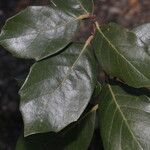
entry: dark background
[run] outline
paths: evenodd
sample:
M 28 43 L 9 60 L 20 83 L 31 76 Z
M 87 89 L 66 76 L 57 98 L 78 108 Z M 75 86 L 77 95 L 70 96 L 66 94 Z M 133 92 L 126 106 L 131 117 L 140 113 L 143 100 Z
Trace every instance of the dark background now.
M 20 82 L 20 80 L 24 78 L 27 74 L 32 63 L 32 60 L 24 60 L 15 58 L 10 55 L 4 48 L 0 47 L 0 150 L 14 150 L 17 138 L 20 132 L 23 127 L 21 116 L 19 112 L 19 107 L 18 109 L 20 99 L 18 93 L 20 86 L 17 82 L 18 78 Z M 120 24 L 130 29 L 139 25 L 150 21 L 150 0 L 97 0 L 95 6 L 95 11 L 98 20 L 100 24 L 103 24 L 112 21 Z M 8 18 L 20 11 L 29 5 L 44 5 L 48 4 L 48 0 L 0 0 L 0 28 L 3 26 L 7 18 Z M 92 150 L 97 150 L 98 148 L 97 142 L 98 142 L 100 137 L 98 135 L 96 131 L 93 140 L 89 149 Z

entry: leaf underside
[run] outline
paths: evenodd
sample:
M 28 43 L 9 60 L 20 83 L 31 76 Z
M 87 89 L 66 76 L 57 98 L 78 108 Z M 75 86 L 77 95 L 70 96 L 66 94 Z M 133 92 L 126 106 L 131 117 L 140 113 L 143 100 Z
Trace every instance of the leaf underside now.
M 105 86 L 102 90 L 101 97 L 101 107 L 99 110 L 100 126 L 104 147 L 107 150 L 149 150 L 150 148 L 150 98 L 146 96 L 135 96 L 127 93 L 119 87 L 115 86 L 107 85 L 109 86 Z

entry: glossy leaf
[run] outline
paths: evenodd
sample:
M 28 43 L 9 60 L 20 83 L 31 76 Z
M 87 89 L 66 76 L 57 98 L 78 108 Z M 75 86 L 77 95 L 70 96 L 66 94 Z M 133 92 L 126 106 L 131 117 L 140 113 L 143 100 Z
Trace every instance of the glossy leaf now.
M 135 96 L 127 93 L 119 87 L 118 86 L 114 86 L 108 85 L 102 89 L 101 98 L 101 102 L 99 111 L 99 115 L 101 132 L 102 137 L 105 150 L 149 150 L 150 148 L 150 98 L 144 95 L 140 96 Z
M 51 0 L 52 4 L 57 8 L 63 9 L 62 10 L 70 15 L 78 17 L 79 16 L 85 14 L 92 13 L 93 5 L 93 0 L 65 0 L 65 3 L 64 0 Z
M 24 121 L 25 127 L 25 136 L 36 133 L 54 131 L 58 132 L 72 122 L 76 121 L 80 116 L 89 102 L 95 86 L 95 60 L 93 54 L 93 49 L 92 51 L 88 45 L 83 46 L 79 44 L 73 44 L 67 48 L 64 52 L 56 56 L 41 61 L 34 64 L 32 67 L 28 77 L 20 91 L 21 99 L 21 109 Z
M 141 41 L 139 41 L 139 45 L 141 45 L 141 44 L 146 46 L 149 47 L 150 47 L 150 27 L 150 23 L 148 23 L 143 25 L 142 25 L 133 29 L 132 31 L 139 37 Z M 149 55 L 150 53 L 150 48 L 149 49 Z
M 77 122 L 76 122 L 67 128 L 61 133 L 54 134 L 52 133 L 43 134 L 39 134 L 27 137 L 27 138 L 20 137 L 20 138 L 18 141 L 16 148 L 16 150 L 47 150 L 52 149 L 59 150 L 63 149 L 64 150 L 87 150 L 93 135 L 95 123 L 95 119 L 97 106 L 95 106 L 92 111 L 87 114 L 81 119 Z
M 150 63 L 150 57 L 147 51 L 147 48 L 139 46 L 139 44 L 137 44 L 137 40 L 138 40 L 135 34 L 122 27 L 115 24 L 110 24 L 105 26 L 100 29 L 97 24 L 97 26 L 98 30 L 97 30 L 94 41 L 94 45 L 97 57 L 104 70 L 110 75 L 114 77 L 118 77 L 124 81 L 126 83 L 131 86 L 138 87 L 149 87 L 150 85 L 150 73 L 149 69 Z
M 147 52 L 150 58 L 150 23 L 148 23 L 143 25 L 142 25 L 134 29 L 133 30 L 134 33 L 139 37 L 137 41 L 138 45 L 144 48 Z
M 43 6 L 32 6 L 34 7 L 29 7 L 15 16 L 9 19 L 6 23 L 2 30 L 0 37 L 0 44 L 4 46 L 7 49 L 14 55 L 18 57 L 27 58 L 32 58 L 38 60 L 54 54 L 58 52 L 68 45 L 73 39 L 74 36 L 78 27 L 79 22 L 77 18 L 75 18 L 59 9 Z

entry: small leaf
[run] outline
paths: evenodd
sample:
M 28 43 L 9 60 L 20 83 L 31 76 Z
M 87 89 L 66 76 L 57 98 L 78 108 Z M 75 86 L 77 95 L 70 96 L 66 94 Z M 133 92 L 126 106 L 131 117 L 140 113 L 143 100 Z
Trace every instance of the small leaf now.
M 53 131 L 58 132 L 72 122 L 76 121 L 80 116 L 89 102 L 95 86 L 95 70 L 96 72 L 95 58 L 91 49 L 86 44 L 83 49 L 81 44 L 71 44 L 65 51 L 59 55 L 41 61 L 34 64 L 32 67 L 28 77 L 27 77 L 26 81 L 20 91 L 21 99 L 21 105 L 20 105 L 24 121 L 25 127 L 25 136 L 37 133 Z
M 94 130 L 95 123 L 95 119 L 97 106 L 95 106 L 95 107 L 92 111 L 88 113 L 82 118 L 77 122 L 76 122 L 69 127 L 65 129 L 62 133 L 52 134 L 53 133 L 41 134 L 33 135 L 26 138 L 20 137 L 20 139 L 18 141 L 16 148 L 16 150 L 47 150 L 51 149 L 58 150 L 64 149 L 62 150 L 87 150 L 92 138 Z
M 27 58 L 32 58 L 38 60 L 39 60 L 56 53 L 63 49 L 65 47 L 72 41 L 78 27 L 78 23 L 79 23 L 78 19 L 73 17 L 59 9 L 43 6 L 32 6 L 34 7 L 29 7 L 20 13 L 13 17 L 8 20 L 2 30 L 2 32 L 0 36 L 0 44 L 7 48 L 13 55 L 14 55 L 18 57 Z
M 92 13 L 93 5 L 93 0 L 65 0 L 65 3 L 64 0 L 51 0 L 52 4 L 56 7 L 60 8 L 61 9 L 65 12 L 72 16 L 76 16 L 77 17 L 84 14 Z
M 99 114 L 100 124 L 101 133 L 105 150 L 149 150 L 150 148 L 150 98 L 146 96 L 135 96 L 127 93 L 119 87 L 118 86 L 114 86 L 108 85 L 102 89 L 101 98 L 101 106 L 99 110 Z
M 139 37 L 137 40 L 138 45 L 144 48 L 147 52 L 147 53 L 149 56 L 150 58 L 150 23 L 149 23 L 142 25 L 132 30 L 137 36 L 138 37 Z
M 149 23 L 142 25 L 133 29 L 132 31 L 138 36 L 136 37 L 139 37 L 141 41 L 140 43 L 144 43 L 142 44 L 146 45 L 150 47 L 150 23 Z M 150 50 L 149 48 L 149 52 L 150 54 Z
M 136 87 L 149 87 L 150 85 L 150 73 L 149 69 L 150 63 L 150 57 L 147 51 L 147 48 L 144 48 L 138 45 L 137 42 L 138 39 L 134 33 L 127 30 L 115 24 L 110 24 L 105 26 L 100 29 L 97 24 L 97 30 L 94 41 L 94 44 L 97 57 L 104 70 L 110 75 L 114 77 L 118 77 L 128 84 L 128 85 Z

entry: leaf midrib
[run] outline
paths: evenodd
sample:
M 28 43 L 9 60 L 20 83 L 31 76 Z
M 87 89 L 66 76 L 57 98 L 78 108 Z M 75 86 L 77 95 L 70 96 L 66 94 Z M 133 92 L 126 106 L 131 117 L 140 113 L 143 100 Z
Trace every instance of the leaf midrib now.
M 57 91 L 59 88 L 59 86 L 60 88 L 67 79 L 70 74 L 71 70 L 72 72 L 74 68 L 77 63 L 84 52 L 85 52 L 88 45 L 85 44 L 79 55 L 75 61 L 69 69 L 67 74 L 66 75 L 66 76 L 61 82 L 56 89 L 49 94 L 54 93 L 56 92 L 54 91 Z
M 131 134 L 134 140 L 138 145 L 141 149 L 142 150 L 144 150 L 139 142 L 130 128 L 130 127 L 126 118 L 119 105 L 117 102 L 117 100 L 113 91 L 110 85 L 108 85 L 108 88 L 112 96 L 112 99 L 116 105 L 116 106 L 120 113 L 126 125 L 129 130 L 129 131 Z

